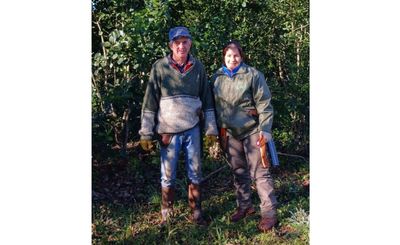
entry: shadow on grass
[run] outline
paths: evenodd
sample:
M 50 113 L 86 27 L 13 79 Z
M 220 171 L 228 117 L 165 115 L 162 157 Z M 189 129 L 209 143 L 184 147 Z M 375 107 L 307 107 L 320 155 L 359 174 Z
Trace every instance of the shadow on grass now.
M 122 240 L 120 244 L 292 244 L 293 240 L 298 242 L 295 244 L 307 244 L 298 239 L 299 237 L 295 230 L 291 231 L 285 231 L 284 235 L 278 227 L 272 231 L 264 234 L 259 232 L 256 225 L 261 217 L 257 214 L 247 217 L 236 223 L 229 222 L 229 217 L 235 208 L 235 198 L 233 192 L 222 192 L 220 196 L 213 196 L 208 199 L 204 200 L 204 216 L 209 223 L 208 227 L 203 227 L 192 224 L 188 221 L 189 209 L 181 201 L 177 206 L 176 215 L 167 226 L 160 228 L 155 221 L 151 226 L 143 228 L 144 220 L 138 220 L 133 226 L 141 230 Z M 154 218 L 159 221 L 158 213 Z
M 143 230 L 124 240 L 123 243 L 128 244 L 227 244 L 227 242 L 238 242 L 242 239 L 255 235 L 257 233 L 256 226 L 258 219 L 257 215 L 250 216 L 235 224 L 231 223 L 228 218 L 231 212 L 234 208 L 234 202 L 229 197 L 222 200 L 213 199 L 204 201 L 204 217 L 210 223 L 206 227 L 194 225 L 187 219 L 190 213 L 189 209 L 180 203 L 176 211 L 176 215 L 169 224 L 161 228 L 156 224 Z M 229 193 L 222 196 L 229 196 Z
M 100 191 L 105 188 L 110 189 L 108 198 L 93 201 L 92 232 L 92 244 L 308 244 L 308 228 L 309 194 L 308 189 L 302 185 L 304 178 L 308 178 L 308 165 L 304 164 L 291 163 L 279 169 L 275 169 L 272 173 L 276 184 L 276 192 L 279 203 L 278 216 L 280 223 L 273 232 L 262 234 L 257 229 L 257 224 L 259 220 L 259 201 L 257 193 L 253 191 L 252 199 L 254 207 L 258 210 L 257 214 L 246 218 L 236 223 L 230 223 L 229 218 L 236 207 L 236 203 L 231 172 L 227 167 L 205 183 L 202 188 L 204 217 L 209 221 L 208 227 L 199 227 L 189 222 L 187 218 L 190 213 L 187 200 L 187 181 L 182 167 L 177 177 L 178 181 L 176 197 L 174 208 L 176 215 L 170 225 L 161 229 L 158 225 L 160 218 L 160 205 L 159 170 L 158 161 L 153 161 L 144 167 L 134 162 L 128 168 L 126 172 L 107 173 L 110 182 L 101 182 L 95 187 Z M 131 188 L 132 199 L 121 199 L 117 196 L 111 194 L 120 193 L 124 187 Z M 205 163 L 204 176 L 222 166 L 218 163 Z

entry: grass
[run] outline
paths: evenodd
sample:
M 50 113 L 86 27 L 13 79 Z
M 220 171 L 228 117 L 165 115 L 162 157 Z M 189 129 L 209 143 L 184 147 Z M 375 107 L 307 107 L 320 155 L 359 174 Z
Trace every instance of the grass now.
M 231 244 L 309 244 L 309 193 L 308 189 L 309 173 L 308 163 L 281 157 L 281 167 L 272 171 L 274 177 L 276 194 L 279 202 L 278 211 L 279 225 L 268 233 L 261 233 L 256 229 L 260 216 L 254 215 L 246 218 L 236 223 L 230 223 L 229 217 L 236 207 L 232 176 L 229 168 L 225 168 L 206 182 L 203 186 L 203 206 L 204 216 L 209 222 L 208 227 L 198 227 L 187 221 L 190 212 L 187 202 L 187 182 L 182 164 L 178 170 L 178 182 L 176 190 L 176 200 L 174 206 L 174 216 L 168 224 L 161 229 L 158 225 L 160 218 L 160 192 L 158 156 L 152 155 L 140 160 L 133 158 L 128 162 L 116 168 L 114 163 L 100 165 L 93 167 L 93 191 L 94 195 L 92 206 L 92 244 L 99 244 Z M 203 172 L 205 176 L 226 163 L 209 161 L 207 158 L 204 162 Z M 254 206 L 258 209 L 259 201 L 257 193 L 253 191 L 252 199 Z

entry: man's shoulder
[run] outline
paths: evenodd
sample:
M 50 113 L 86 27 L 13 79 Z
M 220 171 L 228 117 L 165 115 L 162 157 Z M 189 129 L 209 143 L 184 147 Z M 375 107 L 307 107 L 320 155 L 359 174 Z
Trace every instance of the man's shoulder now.
M 156 60 L 153 64 L 153 67 L 161 66 L 165 64 L 168 64 L 168 57 L 166 56 L 161 58 L 160 58 Z
M 199 67 L 204 69 L 204 65 L 203 64 L 199 59 L 192 55 L 190 55 L 190 57 L 191 61 L 195 64 L 194 65 L 200 66 Z

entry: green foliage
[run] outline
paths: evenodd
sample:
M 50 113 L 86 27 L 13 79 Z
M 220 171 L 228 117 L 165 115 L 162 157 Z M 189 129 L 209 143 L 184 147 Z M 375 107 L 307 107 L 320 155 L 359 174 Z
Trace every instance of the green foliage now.
M 309 138 L 309 0 L 275 0 L 271 1 L 251 0 L 233 0 L 229 1 L 205 0 L 166 0 L 162 1 L 150 0 L 92 0 L 92 90 L 93 156 L 101 158 L 111 155 L 110 149 L 116 146 L 124 152 L 127 142 L 138 138 L 138 131 L 140 124 L 140 113 L 142 100 L 152 63 L 169 52 L 167 44 L 169 28 L 178 25 L 186 25 L 194 36 L 192 53 L 202 61 L 210 76 L 222 63 L 222 46 L 230 39 L 236 39 L 241 42 L 246 54 L 246 62 L 264 73 L 273 95 L 273 103 L 275 111 L 274 124 L 274 136 L 279 151 L 295 153 L 308 156 Z
M 137 132 L 139 128 L 141 104 L 144 91 L 144 87 L 149 75 L 150 68 L 155 59 L 166 54 L 166 41 L 163 34 L 168 31 L 169 16 L 165 14 L 167 10 L 167 5 L 156 1 L 148 1 L 144 3 L 140 1 L 115 1 L 94 1 L 92 15 L 93 25 L 92 33 L 93 39 L 92 53 L 93 57 L 92 67 L 92 88 L 93 94 L 92 98 L 93 116 L 93 151 L 100 152 L 106 151 L 112 146 L 119 145 L 122 149 L 129 139 L 137 137 Z

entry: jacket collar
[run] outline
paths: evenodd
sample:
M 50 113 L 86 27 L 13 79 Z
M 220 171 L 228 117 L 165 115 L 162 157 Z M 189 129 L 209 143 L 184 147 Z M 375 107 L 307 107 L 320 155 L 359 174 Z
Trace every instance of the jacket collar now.
M 238 67 L 234 69 L 232 76 L 229 76 L 230 75 L 225 72 L 225 69 L 229 71 L 227 72 L 230 72 L 224 65 L 220 68 L 217 70 L 216 74 L 221 75 L 227 75 L 230 77 L 232 77 L 237 74 L 239 74 L 246 73 L 248 70 L 248 65 L 243 62 L 238 66 Z M 236 71 L 234 70 L 239 69 Z
M 187 71 L 194 65 L 194 61 L 193 57 L 189 54 L 188 55 L 187 61 L 181 66 L 174 60 L 172 58 L 172 54 L 171 54 L 167 56 L 168 62 L 172 67 L 181 73 L 183 73 Z
M 241 62 L 238 66 L 231 71 L 232 70 L 229 70 L 224 64 L 222 68 L 224 73 L 230 77 L 233 77 L 238 71 L 241 67 L 243 63 Z

